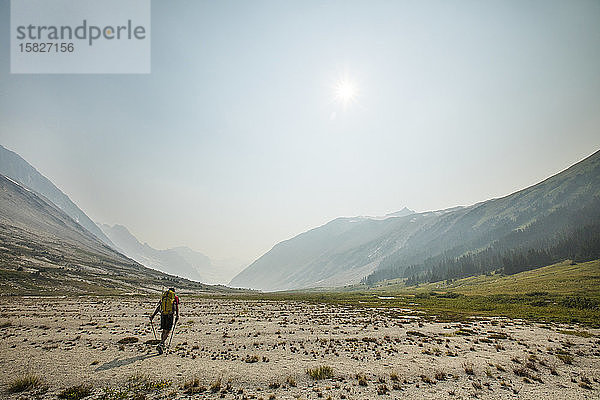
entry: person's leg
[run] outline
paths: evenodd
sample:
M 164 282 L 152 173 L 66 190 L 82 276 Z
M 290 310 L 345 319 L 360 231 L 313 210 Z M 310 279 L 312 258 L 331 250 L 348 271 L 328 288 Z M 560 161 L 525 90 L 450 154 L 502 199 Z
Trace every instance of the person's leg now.
M 161 315 L 161 327 L 162 331 L 161 336 L 161 344 L 164 348 L 164 345 L 169 336 L 173 323 L 173 315 L 171 314 L 165 314 Z
M 168 335 L 170 329 L 168 325 L 169 321 L 168 320 L 168 316 L 163 314 L 161 314 L 161 340 L 159 346 L 163 346 Z

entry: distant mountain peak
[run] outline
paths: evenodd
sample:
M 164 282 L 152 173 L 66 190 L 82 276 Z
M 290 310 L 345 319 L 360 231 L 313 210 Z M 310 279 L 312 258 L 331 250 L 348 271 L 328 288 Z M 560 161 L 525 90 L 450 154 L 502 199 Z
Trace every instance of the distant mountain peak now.
M 406 207 L 405 207 L 400 210 L 392 213 L 391 213 L 384 215 L 387 217 L 401 217 L 413 214 L 417 213 L 416 212 Z
M 112 226 L 105 224 L 97 224 L 123 254 L 150 268 L 196 281 L 214 284 L 225 283 L 241 270 L 237 265 L 230 265 L 222 262 L 215 266 L 209 257 L 186 246 L 163 249 L 155 249 L 146 242 L 140 242 L 125 226 L 117 224 Z

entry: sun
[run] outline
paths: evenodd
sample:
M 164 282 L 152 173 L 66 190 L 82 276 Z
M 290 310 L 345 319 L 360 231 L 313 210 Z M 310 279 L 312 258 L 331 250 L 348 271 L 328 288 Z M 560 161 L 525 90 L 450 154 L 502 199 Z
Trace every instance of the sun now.
M 357 89 L 354 83 L 347 79 L 340 79 L 335 86 L 334 92 L 335 100 L 340 103 L 345 107 L 356 100 L 357 93 Z

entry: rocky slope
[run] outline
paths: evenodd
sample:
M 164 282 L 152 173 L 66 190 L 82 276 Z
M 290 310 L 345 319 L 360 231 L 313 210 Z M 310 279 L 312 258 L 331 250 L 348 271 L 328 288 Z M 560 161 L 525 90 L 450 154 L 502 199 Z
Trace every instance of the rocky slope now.
M 0 288 L 5 295 L 38 294 L 42 295 L 89 294 L 145 293 L 159 291 L 168 286 L 174 286 L 185 292 L 218 292 L 229 291 L 225 288 L 205 285 L 162 273 L 145 267 L 118 252 L 98 239 L 51 202 L 28 188 L 0 174 Z

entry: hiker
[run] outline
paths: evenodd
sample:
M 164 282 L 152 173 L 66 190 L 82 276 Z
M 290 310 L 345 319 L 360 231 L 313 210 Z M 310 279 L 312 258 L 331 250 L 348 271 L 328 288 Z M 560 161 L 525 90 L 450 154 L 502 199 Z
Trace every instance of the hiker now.
M 155 315 L 159 312 L 161 312 L 161 325 L 160 325 L 162 332 L 160 342 L 156 348 L 161 355 L 165 349 L 165 343 L 173 326 L 174 318 L 176 325 L 179 318 L 179 299 L 175 292 L 175 288 L 170 288 L 164 292 L 154 312 L 150 317 L 150 321 L 152 322 Z

